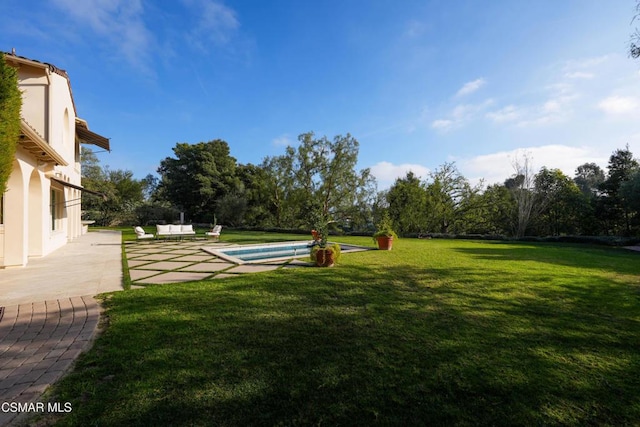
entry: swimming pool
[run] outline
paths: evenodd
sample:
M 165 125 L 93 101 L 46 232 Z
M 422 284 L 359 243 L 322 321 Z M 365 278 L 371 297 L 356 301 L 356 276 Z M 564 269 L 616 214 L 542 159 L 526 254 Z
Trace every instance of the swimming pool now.
M 283 260 L 297 258 L 308 257 L 311 251 L 312 246 L 312 242 L 307 241 L 297 242 L 285 242 L 268 244 L 250 245 L 240 245 L 224 247 L 202 247 L 203 250 L 218 257 L 237 264 L 254 263 Z M 347 245 L 340 243 L 342 253 L 346 252 L 360 250 L 368 249 L 352 245 Z

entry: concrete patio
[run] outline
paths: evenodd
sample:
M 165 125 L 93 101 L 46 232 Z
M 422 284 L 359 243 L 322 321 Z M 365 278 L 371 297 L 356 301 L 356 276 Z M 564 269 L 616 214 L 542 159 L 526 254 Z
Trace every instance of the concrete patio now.
M 150 241 L 130 242 L 124 246 L 131 279 L 134 285 L 176 283 L 181 282 L 235 277 L 241 274 L 262 272 L 275 270 L 281 268 L 293 268 L 309 266 L 308 258 L 295 259 L 239 265 L 224 260 L 202 250 L 203 247 L 224 247 L 230 245 L 226 243 L 214 243 L 204 240 L 175 240 L 159 241 Z

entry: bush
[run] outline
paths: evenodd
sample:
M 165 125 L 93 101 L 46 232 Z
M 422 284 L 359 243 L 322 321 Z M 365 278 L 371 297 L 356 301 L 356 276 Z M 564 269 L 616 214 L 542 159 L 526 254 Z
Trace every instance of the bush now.
M 22 97 L 18 85 L 17 70 L 6 63 L 4 55 L 0 52 L 0 196 L 6 191 L 6 186 L 11 173 L 19 136 L 21 123 L 20 114 L 22 102 Z

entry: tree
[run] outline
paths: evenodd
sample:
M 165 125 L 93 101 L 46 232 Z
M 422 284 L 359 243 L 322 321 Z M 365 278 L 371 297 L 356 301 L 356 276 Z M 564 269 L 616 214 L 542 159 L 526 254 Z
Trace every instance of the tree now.
M 617 234 L 630 235 L 630 225 L 631 213 L 629 207 L 628 202 L 620 192 L 620 189 L 623 183 L 630 180 L 632 176 L 638 169 L 639 165 L 638 161 L 634 159 L 632 154 L 627 144 L 626 149 L 618 149 L 611 155 L 609 160 L 607 177 L 600 187 L 603 194 L 601 210 L 603 217 L 608 225 L 608 231 Z
M 388 212 L 397 232 L 401 234 L 416 233 L 421 233 L 427 231 L 427 194 L 421 181 L 413 172 L 409 171 L 404 178 L 397 178 L 393 185 L 389 189 L 386 194 L 386 199 L 389 205 Z
M 577 167 L 575 174 L 574 181 L 582 193 L 590 197 L 599 195 L 599 189 L 601 185 L 605 180 L 605 175 L 603 170 L 595 163 L 586 163 Z
M 574 181 L 580 190 L 583 197 L 575 202 L 579 205 L 579 212 L 576 220 L 581 234 L 592 235 L 600 234 L 602 221 L 598 217 L 596 213 L 601 207 L 600 199 L 602 194 L 600 189 L 605 180 L 605 173 L 596 163 L 586 163 L 577 167 L 574 178 Z
M 81 155 L 82 184 L 87 189 L 104 194 L 107 199 L 92 197 L 83 197 L 82 201 L 83 215 L 96 221 L 98 225 L 107 226 L 121 224 L 132 224 L 137 223 L 137 211 L 144 199 L 143 191 L 145 184 L 143 180 L 137 180 L 133 178 L 133 172 L 126 170 L 111 170 L 107 167 L 102 168 L 96 155 L 90 151 L 83 148 Z
M 237 191 L 240 183 L 236 175 L 236 159 L 230 156 L 229 146 L 226 142 L 219 139 L 195 144 L 179 143 L 173 148 L 176 158 L 168 157 L 161 161 L 158 171 L 161 178 L 158 188 L 159 193 L 174 205 L 182 210 L 186 211 L 192 220 L 204 222 L 212 222 L 215 214 L 217 201 L 226 195 Z
M 347 212 L 356 202 L 358 192 L 366 191 L 367 185 L 373 181 L 369 168 L 358 172 L 355 170 L 359 149 L 359 142 L 349 134 L 345 136 L 337 135 L 331 142 L 325 137 L 314 139 L 314 134 L 310 132 L 300 136 L 299 160 L 312 158 L 315 166 L 311 169 L 315 172 L 310 182 L 313 182 L 312 193 L 315 199 L 320 201 L 323 214 L 336 219 L 343 219 L 347 216 Z M 306 169 L 303 177 L 308 180 Z
M 627 206 L 628 209 L 631 213 L 631 225 L 635 227 L 635 233 L 631 233 L 637 236 L 640 232 L 640 170 L 635 170 L 627 181 L 623 182 L 620 189 L 620 193 Z
M 240 164 L 237 168 L 237 173 L 243 187 L 243 197 L 246 202 L 246 210 L 244 216 L 244 223 L 255 226 L 270 227 L 274 226 L 274 219 L 273 212 L 270 208 L 270 199 L 269 188 L 270 178 L 268 172 L 261 167 L 252 164 L 244 165 Z
M 18 78 L 16 69 L 8 65 L 5 60 L 4 54 L 0 53 L 0 197 L 4 194 L 9 177 L 12 171 L 15 154 L 20 133 L 21 120 L 20 115 L 22 103 L 22 97 L 18 85 Z
M 632 33 L 629 49 L 630 56 L 635 59 L 640 57 L 640 31 L 636 28 L 633 34 Z M 640 15 L 640 1 L 636 1 L 636 13 L 632 20 L 632 22 L 636 20 Z
M 308 210 L 310 206 L 317 206 L 323 216 L 342 223 L 350 221 L 354 206 L 358 205 L 360 201 L 371 197 L 374 180 L 368 168 L 360 171 L 355 170 L 359 148 L 359 142 L 350 135 L 336 135 L 332 141 L 325 137 L 315 138 L 313 131 L 298 136 L 299 144 L 297 148 L 287 147 L 285 155 L 265 159 L 264 165 L 271 175 L 272 202 L 277 208 L 279 223 L 285 214 L 294 219 L 294 226 L 312 226 L 308 219 Z M 283 209 L 287 207 L 288 212 Z
M 517 208 L 512 194 L 512 190 L 505 185 L 499 184 L 495 184 L 487 187 L 480 197 L 480 214 L 478 215 L 483 221 L 477 232 L 500 235 L 515 235 L 517 230 L 516 212 Z
M 548 169 L 544 167 L 535 175 L 535 191 L 539 206 L 537 216 L 537 223 L 538 235 L 549 235 L 574 234 L 578 229 L 578 223 L 577 219 L 581 209 L 582 193 L 576 184 L 559 169 Z
M 243 225 L 245 221 L 245 217 L 247 210 L 247 200 L 241 192 L 231 192 L 223 195 L 216 203 L 216 218 L 219 223 L 232 227 L 237 227 Z
M 286 223 L 291 225 L 297 216 L 295 215 L 294 208 L 295 202 L 293 196 L 295 189 L 295 181 L 292 174 L 293 164 L 293 158 L 286 156 L 266 157 L 261 167 L 266 173 L 265 189 L 269 196 L 267 208 L 271 215 L 275 223 L 276 227 L 282 227 Z
M 471 186 L 466 178 L 460 174 L 454 163 L 445 163 L 429 175 L 431 180 L 426 187 L 430 229 L 443 233 L 463 233 L 467 232 L 465 217 L 477 208 L 477 197 L 482 187 L 482 183 L 475 187 Z
M 151 174 L 147 174 L 141 181 L 143 188 L 143 193 L 145 201 L 150 201 L 155 195 L 157 191 L 157 188 L 159 184 L 159 178 Z
M 515 170 L 515 176 L 505 182 L 505 186 L 510 189 L 514 198 L 517 210 L 517 216 L 516 237 L 523 237 L 535 212 L 534 209 L 536 202 L 536 195 L 534 191 L 534 175 L 530 155 L 525 153 L 521 158 L 516 157 L 513 162 L 513 166 Z

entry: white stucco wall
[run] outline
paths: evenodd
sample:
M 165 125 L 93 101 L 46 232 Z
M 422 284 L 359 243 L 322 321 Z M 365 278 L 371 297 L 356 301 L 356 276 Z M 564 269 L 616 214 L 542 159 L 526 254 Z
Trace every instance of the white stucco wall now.
M 48 109 L 49 79 L 45 70 L 22 65 L 18 70 L 19 76 L 19 87 L 22 92 L 23 102 L 21 114 L 36 131 L 47 140 L 47 131 Z
M 51 182 L 52 177 L 80 186 L 81 176 L 77 153 L 79 147 L 75 140 L 75 111 L 68 81 L 64 76 L 54 73 L 41 65 L 31 65 L 27 63 L 18 67 L 19 85 L 23 95 L 22 117 L 47 141 L 49 145 L 65 159 L 67 166 L 43 163 L 19 144 L 5 195 L 4 225 L 0 226 L 0 267 L 25 266 L 29 258 L 46 256 L 82 233 L 80 201 L 81 195 L 80 191 Z M 51 186 L 59 189 L 60 218 L 54 230 L 52 226 L 51 207 Z

